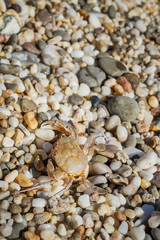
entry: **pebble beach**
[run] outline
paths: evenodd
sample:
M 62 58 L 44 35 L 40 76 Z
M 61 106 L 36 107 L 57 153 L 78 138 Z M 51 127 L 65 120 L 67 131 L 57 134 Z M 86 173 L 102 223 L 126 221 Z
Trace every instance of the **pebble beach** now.
M 0 240 L 160 240 L 160 89 L 160 0 L 65 0 L 0 0 Z M 73 121 L 79 133 L 78 144 L 82 149 L 88 137 L 101 130 L 102 135 L 95 139 L 96 144 L 116 145 L 117 151 L 94 152 L 88 163 L 89 167 L 89 173 L 87 179 L 98 189 L 106 190 L 106 194 L 101 194 L 98 190 L 94 192 L 89 189 L 80 181 L 74 182 L 71 187 L 60 196 L 56 196 L 56 192 L 60 191 L 64 185 L 63 179 L 53 183 L 47 173 L 46 168 L 54 142 L 59 133 L 50 127 L 41 128 L 41 124 L 49 120 Z M 32 190 L 22 191 L 38 183 L 45 183 L 43 188 Z

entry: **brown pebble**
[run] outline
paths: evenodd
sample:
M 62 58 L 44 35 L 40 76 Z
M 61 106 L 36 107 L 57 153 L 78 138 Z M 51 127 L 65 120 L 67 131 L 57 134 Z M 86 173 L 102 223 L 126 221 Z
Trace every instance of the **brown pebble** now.
M 20 206 L 16 204 L 11 204 L 9 208 L 10 212 L 13 214 L 17 214 L 22 212 L 22 210 L 21 206 Z
M 140 195 L 138 194 L 134 195 L 134 196 L 131 201 L 131 203 L 132 207 L 136 207 L 137 205 L 142 203 L 142 200 Z
M 86 229 L 82 226 L 79 226 L 76 230 L 76 232 L 79 232 L 81 236 L 84 234 L 85 230 Z
M 36 47 L 34 43 L 30 42 L 27 42 L 23 44 L 23 49 L 29 52 L 34 54 L 39 55 L 41 54 L 41 51 Z
M 17 177 L 16 176 L 16 180 L 21 187 L 29 187 L 33 186 L 33 182 L 29 179 L 22 173 L 19 173 Z
M 117 82 L 117 84 L 120 84 L 123 88 L 125 92 L 131 92 L 132 91 L 132 87 L 131 84 L 125 77 L 121 76 L 122 77 L 118 77 Z
M 41 22 L 42 22 L 42 25 L 45 25 L 49 23 L 50 21 L 51 23 L 52 18 L 52 14 L 50 14 L 45 8 L 44 10 L 40 10 L 36 16 L 36 19 Z
M 122 240 L 123 239 L 123 235 L 118 231 L 116 230 L 111 236 L 110 240 Z
M 125 221 L 126 219 L 126 215 L 125 217 L 124 213 L 120 212 L 115 212 L 115 217 L 120 221 Z

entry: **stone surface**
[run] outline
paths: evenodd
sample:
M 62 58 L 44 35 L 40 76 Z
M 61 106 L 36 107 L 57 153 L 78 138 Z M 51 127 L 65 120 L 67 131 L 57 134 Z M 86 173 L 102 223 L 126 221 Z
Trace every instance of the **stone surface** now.
M 60 30 L 56 30 L 58 31 L 53 32 L 53 37 L 60 36 L 62 37 L 62 41 L 70 41 L 70 36 L 68 32 L 66 31 Z
M 114 97 L 110 100 L 109 101 L 107 106 L 110 113 L 113 114 L 118 115 L 121 119 L 123 121 L 134 121 L 137 117 L 140 111 L 139 107 L 137 103 L 134 99 L 124 96 L 117 96 L 115 97 Z
M 84 83 L 88 85 L 90 87 L 96 87 L 101 85 L 106 76 L 104 72 L 99 68 L 94 66 L 87 66 L 87 67 L 80 70 L 78 74 L 79 79 L 80 83 Z
M 23 98 L 25 99 L 22 99 L 21 104 L 22 111 L 26 113 L 27 112 L 34 111 L 37 107 L 37 105 L 31 100 L 27 99 Z
M 128 71 L 127 67 L 124 63 L 114 59 L 110 57 L 103 57 L 98 59 L 98 65 L 105 73 L 114 77 L 118 77 L 122 75 L 123 74 Z

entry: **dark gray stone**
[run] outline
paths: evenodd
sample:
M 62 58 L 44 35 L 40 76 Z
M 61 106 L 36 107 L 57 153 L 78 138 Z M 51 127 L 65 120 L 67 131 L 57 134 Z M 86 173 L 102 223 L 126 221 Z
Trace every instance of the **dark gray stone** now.
M 13 83 L 5 83 L 6 88 L 8 89 L 12 89 L 14 92 L 19 86 L 20 85 Z
M 139 107 L 136 101 L 133 99 L 129 97 L 123 96 L 117 96 L 115 97 L 114 97 L 110 100 L 109 101 L 107 106 L 110 113 L 114 115 L 114 114 L 119 116 L 120 117 L 122 121 L 134 121 L 137 117 L 140 111 Z
M 160 229 L 158 228 L 153 229 L 151 230 L 151 234 L 154 240 L 160 240 Z
M 69 33 L 65 31 L 61 30 L 56 30 L 58 31 L 53 32 L 53 37 L 60 36 L 62 37 L 62 41 L 70 41 L 70 37 L 71 38 Z
M 12 34 L 10 37 L 8 42 L 7 43 L 7 44 L 12 46 L 12 51 L 14 51 L 17 45 L 17 34 Z
M 123 74 L 128 71 L 127 67 L 124 63 L 110 57 L 100 57 L 98 60 L 98 65 L 105 73 L 114 77 L 118 77 L 122 75 Z
M 15 74 L 20 72 L 21 68 L 20 67 L 16 65 L 4 64 L 1 63 L 0 66 L 0 73 L 5 74 Z
M 112 5 L 110 5 L 108 9 L 108 14 L 111 19 L 115 18 L 116 14 L 116 10 L 114 6 Z
M 37 55 L 30 53 L 26 51 L 21 51 L 19 52 L 14 52 L 13 51 L 11 60 L 18 60 L 22 62 L 30 61 L 34 63 L 37 61 Z
M 90 87 L 96 87 L 101 85 L 103 81 L 106 77 L 105 73 L 99 68 L 94 66 L 87 66 L 87 67 L 80 70 L 78 74 L 79 79 L 80 83 L 84 83 L 88 85 Z
M 43 122 L 48 120 L 48 117 L 46 113 L 45 112 L 42 112 L 38 113 L 38 122 L 40 126 Z

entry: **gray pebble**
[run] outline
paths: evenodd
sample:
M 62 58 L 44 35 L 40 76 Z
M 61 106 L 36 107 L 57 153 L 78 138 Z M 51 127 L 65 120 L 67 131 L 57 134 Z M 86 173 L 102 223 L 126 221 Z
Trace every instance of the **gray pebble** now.
M 78 74 L 79 79 L 80 83 L 84 83 L 88 85 L 90 87 L 96 87 L 101 85 L 103 81 L 106 77 L 105 73 L 99 68 L 94 66 L 87 66 L 87 67 L 80 70 Z
M 14 92 L 19 86 L 20 85 L 13 83 L 5 83 L 6 88 L 8 89 L 12 89 Z
M 38 72 L 45 73 L 43 74 L 49 75 L 50 73 L 50 67 L 43 63 L 36 63 L 38 70 Z
M 2 149 L 1 150 L 5 153 L 12 153 L 18 149 L 15 147 L 2 147 Z
M 38 47 L 41 49 L 39 50 L 43 50 L 46 46 L 46 42 L 44 40 L 40 39 L 38 41 Z
M 1 63 L 0 66 L 0 73 L 5 74 L 15 74 L 19 73 L 21 68 L 20 67 L 16 65 L 6 64 L 2 63 L 4 64 Z
M 125 147 L 135 147 L 137 143 L 136 139 L 134 135 L 129 135 L 129 136 L 126 142 L 125 143 Z
M 62 41 L 70 41 L 70 34 L 66 31 L 60 30 L 56 30 L 58 31 L 53 32 L 53 37 L 60 36 L 62 37 Z
M 39 213 L 41 214 L 35 214 L 34 218 L 36 223 L 39 224 L 43 224 L 47 222 L 49 220 L 47 215 L 43 214 Z
M 137 117 L 140 111 L 138 104 L 135 100 L 129 97 L 125 96 L 115 96 L 117 97 L 113 97 L 110 101 L 109 99 L 108 105 L 108 109 L 111 114 L 113 114 L 118 115 L 121 119 L 123 121 L 134 121 Z
M 69 211 L 70 207 L 70 200 L 68 198 L 64 199 L 60 198 L 61 199 L 51 198 L 48 201 L 47 206 L 48 207 L 46 207 L 48 211 L 56 215 Z
M 43 122 L 48 120 L 48 117 L 46 113 L 42 112 L 38 113 L 38 118 L 37 116 L 39 125 L 41 125 Z
M 18 238 L 20 236 L 20 232 L 25 229 L 25 225 L 22 223 L 16 223 L 13 227 L 13 228 L 12 232 L 10 236 L 8 236 L 8 239 L 13 239 L 13 240 Z
M 65 227 L 66 225 L 68 229 L 72 229 L 72 230 L 77 228 L 78 226 L 77 222 L 73 217 L 69 215 L 70 216 L 66 216 L 64 220 Z
M 74 94 L 69 97 L 69 102 L 73 104 L 74 105 L 80 105 L 84 102 L 83 101 L 82 97 L 77 94 Z
M 116 10 L 114 6 L 112 5 L 110 5 L 108 9 L 108 14 L 111 19 L 115 18 L 116 14 Z
M 7 43 L 7 44 L 12 46 L 12 50 L 13 52 L 16 48 L 17 44 L 17 34 L 12 34 L 10 37 L 8 42 Z
M 114 77 L 118 77 L 122 75 L 123 74 L 128 71 L 127 67 L 124 63 L 110 57 L 103 57 L 98 59 L 98 65 L 105 73 Z
M 152 240 L 152 238 L 149 234 L 145 234 L 145 236 L 144 240 Z
M 16 99 L 14 97 L 10 96 L 10 97 L 6 99 L 5 103 L 8 105 L 13 105 L 16 101 Z M 7 84 L 6 85 L 7 87 Z
M 22 111 L 26 113 L 27 112 L 34 111 L 37 107 L 37 106 L 32 100 L 26 99 L 25 98 L 23 99 L 22 100 L 20 104 L 21 104 Z
M 14 52 L 13 51 L 11 60 L 18 60 L 22 62 L 30 61 L 32 62 L 36 62 L 37 60 L 37 55 L 31 53 L 26 51 L 22 51 L 18 52 Z

